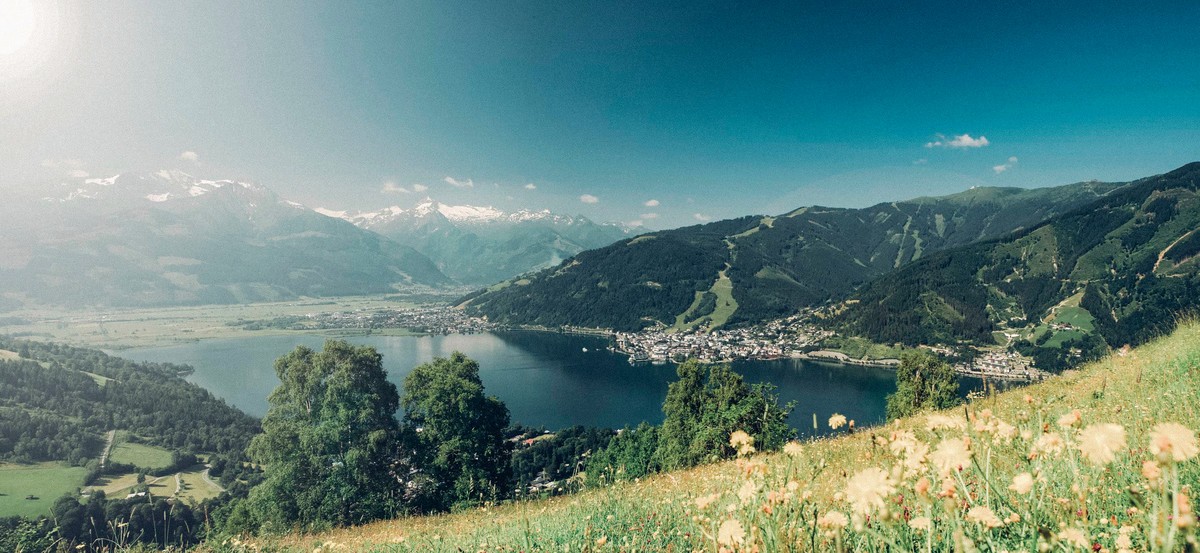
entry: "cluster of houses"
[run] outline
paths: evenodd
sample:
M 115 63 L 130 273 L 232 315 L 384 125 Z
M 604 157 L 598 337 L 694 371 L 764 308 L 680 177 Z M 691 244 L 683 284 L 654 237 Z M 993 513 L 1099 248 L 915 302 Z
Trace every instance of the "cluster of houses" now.
M 367 311 L 312 313 L 306 315 L 308 326 L 323 329 L 366 329 L 405 328 L 420 332 L 434 334 L 468 334 L 488 331 L 494 329 L 495 325 L 484 319 L 468 316 L 461 310 L 442 307 L 417 307 L 404 309 L 387 309 Z
M 614 334 L 615 351 L 628 354 L 630 363 L 650 362 L 659 363 L 690 358 L 695 358 L 705 362 L 725 362 L 741 359 L 773 359 L 799 356 L 803 350 L 833 335 L 832 331 L 824 330 L 803 322 L 799 316 L 770 322 L 764 326 L 708 332 L 701 330 L 673 332 L 669 329 L 661 328 L 632 333 L 620 332 Z

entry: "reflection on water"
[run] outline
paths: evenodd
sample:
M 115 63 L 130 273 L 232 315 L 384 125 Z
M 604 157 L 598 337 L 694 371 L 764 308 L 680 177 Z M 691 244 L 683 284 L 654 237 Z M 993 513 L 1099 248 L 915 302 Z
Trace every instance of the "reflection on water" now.
M 507 332 L 466 335 L 432 336 L 360 336 L 347 339 L 353 343 L 374 346 L 381 353 L 391 381 L 401 387 L 404 377 L 418 364 L 459 351 L 479 362 L 486 391 L 506 402 L 514 422 L 554 429 L 577 424 L 616 428 L 645 421 L 657 423 L 662 421 L 661 405 L 669 383 L 675 378 L 673 365 L 628 365 L 627 357 L 607 351 L 608 342 L 600 338 L 531 332 Z M 812 420 L 814 412 L 822 426 L 831 413 L 839 412 L 863 425 L 883 422 L 885 396 L 895 390 L 893 372 L 884 369 L 819 363 L 788 359 L 768 361 L 737 361 L 732 366 L 750 382 L 769 382 L 776 385 L 781 402 L 796 402 L 790 423 L 804 435 L 813 435 Z M 196 367 L 189 379 L 257 417 L 266 413 L 266 397 L 278 382 L 273 369 L 274 360 L 300 344 L 319 350 L 325 338 L 300 334 L 205 341 L 165 347 L 124 350 L 117 355 L 136 360 L 182 363 Z M 977 387 L 978 381 L 964 378 L 964 388 Z

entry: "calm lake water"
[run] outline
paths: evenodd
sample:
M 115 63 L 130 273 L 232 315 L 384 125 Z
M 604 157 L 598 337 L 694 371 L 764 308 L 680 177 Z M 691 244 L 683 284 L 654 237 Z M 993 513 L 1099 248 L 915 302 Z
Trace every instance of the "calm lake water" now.
M 606 351 L 607 341 L 599 338 L 534 332 L 499 332 L 468 335 L 430 336 L 363 336 L 347 338 L 352 343 L 373 346 L 381 353 L 391 381 L 399 387 L 414 366 L 459 351 L 479 362 L 486 392 L 505 401 L 514 422 L 554 429 L 575 425 L 619 428 L 645 421 L 658 424 L 662 419 L 661 405 L 669 383 L 675 379 L 674 365 L 630 365 L 625 356 Z M 894 391 L 894 372 L 883 369 L 811 362 L 798 360 L 736 361 L 733 368 L 751 382 L 770 382 L 776 385 L 782 402 L 796 401 L 790 423 L 804 435 L 813 435 L 812 416 L 816 415 L 824 432 L 826 419 L 836 411 L 861 424 L 883 423 L 885 396 Z M 320 350 L 324 337 L 299 335 L 210 340 L 164 347 L 129 349 L 114 354 L 134 360 L 189 364 L 196 370 L 188 379 L 251 414 L 261 417 L 267 410 L 266 398 L 278 383 L 273 367 L 274 361 L 300 344 Z M 963 392 L 979 386 L 978 380 L 963 378 Z

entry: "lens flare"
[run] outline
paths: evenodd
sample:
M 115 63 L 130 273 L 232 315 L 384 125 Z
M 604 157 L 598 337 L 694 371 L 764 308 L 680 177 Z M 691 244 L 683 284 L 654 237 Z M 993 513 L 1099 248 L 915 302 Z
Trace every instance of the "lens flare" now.
M 32 3 L 28 0 L 0 0 L 0 56 L 12 55 L 22 49 L 30 40 L 36 27 L 36 14 Z

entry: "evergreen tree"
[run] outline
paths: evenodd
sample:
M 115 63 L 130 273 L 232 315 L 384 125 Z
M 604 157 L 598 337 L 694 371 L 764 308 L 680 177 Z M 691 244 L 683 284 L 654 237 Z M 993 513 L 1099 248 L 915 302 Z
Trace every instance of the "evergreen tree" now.
M 395 416 L 399 400 L 396 387 L 387 381 L 380 357 L 374 348 L 353 346 L 346 342 L 329 340 L 321 353 L 302 346 L 276 361 L 276 372 L 281 382 L 269 397 L 270 407 L 262 422 L 263 434 L 255 437 L 248 451 L 252 459 L 265 467 L 265 480 L 251 491 L 247 511 L 270 529 L 305 528 L 361 523 L 395 514 L 399 506 L 400 488 L 391 471 L 399 428 Z
M 901 355 L 901 361 L 896 374 L 897 391 L 887 397 L 886 412 L 889 420 L 904 417 L 923 410 L 942 409 L 958 404 L 958 378 L 952 367 L 929 352 L 921 350 L 911 350 Z
M 431 362 L 416 367 L 405 379 L 403 404 L 406 424 L 413 432 L 417 445 L 415 451 L 420 458 L 416 464 L 432 479 L 437 488 L 436 493 L 430 494 L 431 504 L 424 506 L 437 509 L 497 499 L 511 491 L 511 446 L 505 439 L 504 431 L 510 421 L 506 405 L 493 396 L 485 396 L 478 363 L 455 351 L 449 358 L 436 358 Z

